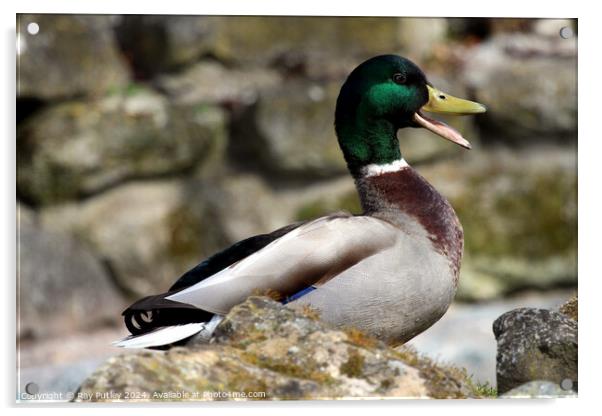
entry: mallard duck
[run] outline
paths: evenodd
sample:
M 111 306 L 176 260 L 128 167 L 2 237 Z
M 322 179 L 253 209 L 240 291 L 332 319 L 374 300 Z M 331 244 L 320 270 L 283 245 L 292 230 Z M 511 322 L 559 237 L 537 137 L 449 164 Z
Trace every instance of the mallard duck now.
M 131 335 L 115 344 L 122 347 L 162 347 L 194 341 L 205 342 L 226 313 L 253 293 L 278 293 L 282 303 L 295 307 L 310 306 L 318 311 L 321 319 L 338 327 L 354 327 L 385 342 L 402 343 L 421 333 L 441 318 L 448 308 L 456 292 L 463 249 L 463 233 L 461 225 L 451 205 L 401 157 L 397 130 L 408 127 L 422 127 L 467 149 L 471 147 L 468 141 L 452 128 L 427 116 L 423 112 L 465 115 L 485 112 L 485 107 L 478 103 L 453 97 L 432 87 L 419 67 L 409 60 L 395 55 L 383 55 L 366 60 L 351 72 L 341 89 L 336 103 L 335 131 L 350 173 L 354 179 L 363 210 L 361 215 L 337 213 L 306 222 L 292 224 L 270 233 L 247 238 L 210 257 L 180 277 L 167 292 L 141 299 L 122 312 Z

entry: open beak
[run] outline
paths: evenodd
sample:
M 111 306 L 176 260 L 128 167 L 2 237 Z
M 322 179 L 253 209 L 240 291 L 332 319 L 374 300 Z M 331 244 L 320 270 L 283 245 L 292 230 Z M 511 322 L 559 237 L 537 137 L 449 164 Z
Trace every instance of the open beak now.
M 424 115 L 423 111 L 453 115 L 464 115 L 482 113 L 486 111 L 485 106 L 475 102 L 458 98 L 442 92 L 427 84 L 429 96 L 429 101 L 417 112 L 413 116 L 414 122 L 436 134 L 465 148 L 470 149 L 471 147 L 470 143 L 457 131 L 443 122 L 433 119 Z

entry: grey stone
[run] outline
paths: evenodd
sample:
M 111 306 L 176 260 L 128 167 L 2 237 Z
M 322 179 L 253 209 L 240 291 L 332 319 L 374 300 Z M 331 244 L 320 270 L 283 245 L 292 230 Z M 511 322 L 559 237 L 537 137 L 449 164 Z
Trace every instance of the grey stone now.
M 526 34 L 502 34 L 494 37 L 477 48 L 465 62 L 465 67 L 471 69 L 465 73 L 468 86 L 473 90 L 476 100 L 487 106 L 488 112 L 480 118 L 483 140 L 497 140 L 518 145 L 522 145 L 536 141 L 550 142 L 575 143 L 577 139 L 577 59 L 576 38 L 566 40 L 559 37 L 551 37 Z
M 202 61 L 186 67 L 183 71 L 173 74 L 162 75 L 156 81 L 159 88 L 167 94 L 174 102 L 186 104 L 211 103 L 220 103 L 230 105 L 242 104 L 247 105 L 254 103 L 257 98 L 259 90 L 275 86 L 282 87 L 280 75 L 276 71 L 263 68 L 229 68 L 215 61 Z
M 334 112 L 336 99 L 340 86 L 339 82 L 325 83 L 313 82 L 305 80 L 290 80 L 285 88 L 272 88 L 261 91 L 256 103 L 247 107 L 233 117 L 231 133 L 231 152 L 239 164 L 257 166 L 265 171 L 282 175 L 310 177 L 327 177 L 345 172 L 346 167 L 334 131 Z
M 21 339 L 36 339 L 46 337 L 63 335 L 78 330 L 91 331 L 109 323 L 115 323 L 118 319 L 116 312 L 124 306 L 124 302 L 100 261 L 86 245 L 67 233 L 56 232 L 43 227 L 30 215 L 20 215 L 18 226 L 18 260 L 17 271 L 18 293 L 17 337 Z M 26 208 L 18 206 L 18 212 L 27 212 Z
M 34 98 L 45 100 L 83 95 L 101 95 L 110 89 L 126 85 L 129 81 L 129 72 L 120 53 L 113 35 L 114 18 L 108 16 L 94 15 L 22 14 L 17 16 L 18 47 L 17 74 L 17 98 Z M 35 35 L 29 33 L 27 28 L 30 23 L 37 23 L 40 31 Z
M 117 36 L 125 53 L 130 59 L 138 77 L 150 77 L 158 73 L 178 69 L 185 65 L 195 61 L 210 50 L 213 37 L 215 18 L 204 16 L 181 16 L 173 15 L 169 16 L 149 15 L 125 15 L 116 27 Z
M 223 233 L 221 224 L 214 219 L 219 218 L 217 209 L 211 203 L 215 190 L 212 184 L 171 179 L 156 181 L 132 182 L 103 193 L 78 204 L 61 204 L 43 210 L 41 214 L 42 221 L 50 227 L 73 232 L 85 239 L 107 261 L 121 289 L 130 296 L 143 296 L 164 291 L 183 273 L 209 255 L 227 246 L 229 242 Z
M 284 198 L 278 199 L 264 181 L 255 175 L 247 174 L 231 174 L 215 182 L 216 186 L 211 195 L 211 203 L 214 207 L 215 215 L 214 221 L 219 224 L 229 242 L 234 243 L 254 235 L 270 232 L 293 221 L 287 215 Z
M 504 313 L 493 323 L 493 331 L 498 344 L 497 357 L 497 382 L 498 392 L 503 393 L 529 381 L 545 380 L 560 384 L 566 379 L 571 380 L 575 391 L 577 387 L 577 358 L 578 352 L 577 323 L 564 315 L 560 313 L 543 309 L 529 308 L 520 308 Z
M 17 183 L 19 196 L 36 203 L 51 203 L 93 194 L 126 180 L 135 178 L 154 177 L 182 172 L 212 162 L 213 167 L 222 165 L 221 156 L 225 147 L 225 118 L 222 110 L 209 106 L 173 106 L 163 97 L 144 87 L 119 92 L 98 100 L 71 101 L 51 106 L 30 117 L 25 124 L 18 127 L 17 151 L 18 166 Z

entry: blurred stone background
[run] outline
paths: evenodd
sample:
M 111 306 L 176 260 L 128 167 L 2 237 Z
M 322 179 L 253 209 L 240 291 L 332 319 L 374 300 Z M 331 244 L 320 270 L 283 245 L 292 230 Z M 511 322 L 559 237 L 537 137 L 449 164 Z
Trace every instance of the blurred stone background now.
M 17 78 L 18 336 L 21 383 L 36 382 L 42 391 L 70 391 L 104 358 L 118 352 L 108 344 L 125 333 L 119 314 L 134 298 L 163 291 L 182 273 L 212 253 L 252 234 L 267 232 L 295 220 L 312 218 L 340 208 L 359 213 L 359 204 L 333 132 L 334 101 L 347 74 L 363 60 L 381 53 L 398 53 L 415 61 L 439 89 L 484 103 L 489 111 L 483 116 L 447 119 L 471 141 L 475 150 L 467 152 L 419 128 L 399 132 L 403 156 L 452 202 L 465 229 L 466 250 L 457 302 L 441 321 L 411 342 L 420 351 L 468 369 L 479 381 L 495 382 L 495 343 L 490 324 L 500 313 L 517 306 L 555 307 L 564 302 L 577 287 L 577 39 L 560 37 L 561 27 L 578 28 L 572 20 L 503 19 L 135 16 L 53 15 L 18 15 Z M 31 34 L 27 26 L 37 22 L 40 32 Z

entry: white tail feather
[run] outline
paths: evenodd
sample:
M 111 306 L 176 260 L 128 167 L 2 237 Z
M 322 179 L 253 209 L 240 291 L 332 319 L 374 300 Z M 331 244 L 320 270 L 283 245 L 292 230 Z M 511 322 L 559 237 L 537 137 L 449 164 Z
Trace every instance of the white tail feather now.
M 223 320 L 224 316 L 215 314 L 209 322 L 193 323 L 158 328 L 147 333 L 139 335 L 130 335 L 122 340 L 113 342 L 112 345 L 124 348 L 143 348 L 156 347 L 166 345 L 194 336 L 193 342 L 208 342 L 219 323 Z
M 170 344 L 192 336 L 204 330 L 207 323 L 191 323 L 187 324 L 174 326 L 161 327 L 147 333 L 139 335 L 131 335 L 119 341 L 113 342 L 114 346 L 125 348 L 145 348 L 161 346 Z

